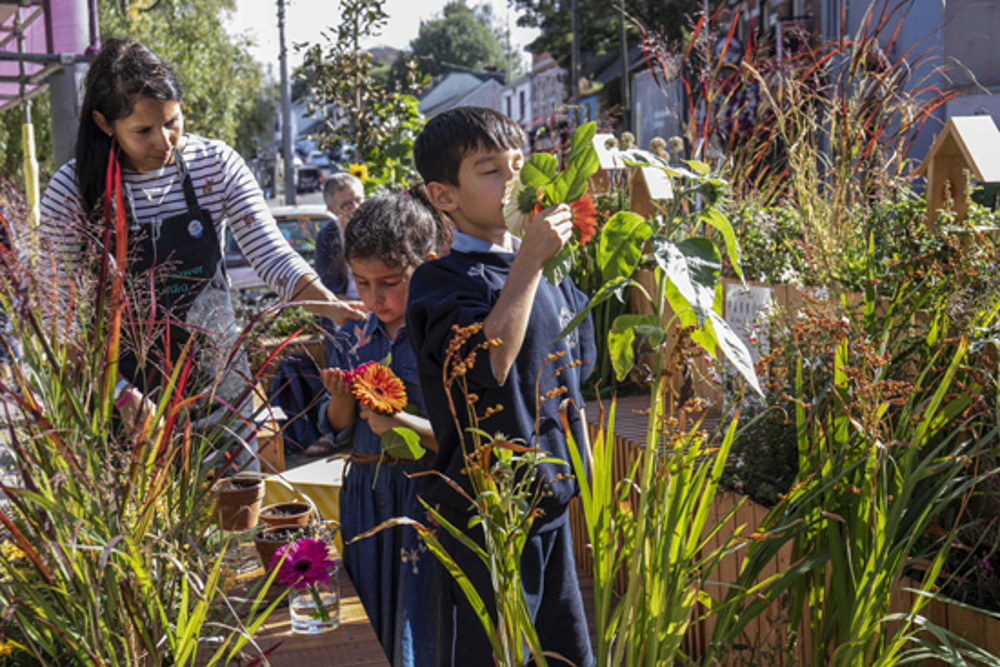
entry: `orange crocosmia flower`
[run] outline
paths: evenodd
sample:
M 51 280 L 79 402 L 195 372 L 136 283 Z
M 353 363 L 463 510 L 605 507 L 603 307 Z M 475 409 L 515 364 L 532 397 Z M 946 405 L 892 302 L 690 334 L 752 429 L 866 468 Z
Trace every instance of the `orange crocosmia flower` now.
M 355 398 L 364 406 L 377 413 L 388 415 L 393 415 L 403 410 L 407 404 L 407 398 L 404 384 L 388 367 L 376 363 L 372 363 L 363 368 L 357 369 L 351 381 L 351 391 Z
M 598 225 L 596 217 L 597 213 L 596 207 L 591 199 L 588 195 L 583 195 L 580 199 L 570 204 L 573 226 L 579 232 L 579 241 L 580 245 L 586 245 L 593 237 Z

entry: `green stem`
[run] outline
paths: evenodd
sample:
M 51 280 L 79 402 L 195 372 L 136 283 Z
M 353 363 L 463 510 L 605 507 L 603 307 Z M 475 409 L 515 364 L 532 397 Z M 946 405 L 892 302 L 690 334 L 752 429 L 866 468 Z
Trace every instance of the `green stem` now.
M 310 616 L 319 620 L 325 622 L 330 620 L 329 613 L 316 585 L 309 585 L 308 588 L 315 606 L 315 611 Z

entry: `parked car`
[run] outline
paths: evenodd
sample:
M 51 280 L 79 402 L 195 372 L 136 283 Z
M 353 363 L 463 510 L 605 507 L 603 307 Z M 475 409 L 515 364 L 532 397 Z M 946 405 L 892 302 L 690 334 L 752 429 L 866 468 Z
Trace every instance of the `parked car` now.
M 312 192 L 321 189 L 323 184 L 323 175 L 320 167 L 313 164 L 301 163 L 297 157 L 295 166 L 296 172 L 296 185 L 297 191 L 301 193 Z
M 306 163 L 316 167 L 321 170 L 328 169 L 331 165 L 331 159 L 323 152 L 318 150 L 314 150 L 306 157 Z
M 301 206 L 278 207 L 271 210 L 283 235 L 297 253 L 311 265 L 314 259 L 316 239 L 320 230 L 329 222 L 336 219 L 323 205 L 299 205 Z M 225 255 L 225 264 L 232 288 L 239 292 L 256 292 L 261 295 L 273 295 L 248 262 L 231 231 L 227 231 Z

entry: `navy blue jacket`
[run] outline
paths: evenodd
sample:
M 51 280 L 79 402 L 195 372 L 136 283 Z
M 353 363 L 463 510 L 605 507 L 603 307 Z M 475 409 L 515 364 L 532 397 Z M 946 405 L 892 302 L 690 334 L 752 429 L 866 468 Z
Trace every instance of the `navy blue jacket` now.
M 562 477 L 571 473 L 567 442 L 557 410 L 563 398 L 570 398 L 582 409 L 581 383 L 592 371 L 596 354 L 592 321 L 589 317 L 567 337 L 556 341 L 559 332 L 587 305 L 587 297 L 568 279 L 557 287 L 541 279 L 533 303 L 524 342 L 503 385 L 496 381 L 488 353 L 481 351 L 468 375 L 470 391 L 478 396 L 477 415 L 498 404 L 504 409 L 479 423 L 482 430 L 540 447 L 566 464 L 542 464 L 542 475 L 553 494 L 540 505 L 546 514 L 535 525 L 539 529 L 561 517 L 569 500 L 579 491 L 574 479 Z M 421 389 L 439 447 L 434 467 L 469 491 L 470 487 L 461 470 L 464 466 L 463 445 L 450 412 L 442 379 L 442 367 L 454 324 L 462 327 L 485 320 L 496 302 L 505 283 L 515 254 L 504 252 L 455 252 L 420 266 L 411 279 L 406 323 L 416 355 Z M 459 510 L 468 510 L 468 502 L 435 475 L 426 476 L 422 495 L 430 502 L 443 502 Z M 569 409 L 570 426 L 578 448 L 584 443 L 584 425 L 576 409 Z M 469 425 L 463 396 L 453 387 L 454 400 L 463 431 Z M 551 389 L 565 386 L 567 394 L 538 403 Z M 545 363 L 550 353 L 566 351 L 565 358 Z M 566 368 L 557 375 L 556 370 L 575 361 L 583 362 L 580 366 Z M 469 342 L 473 345 L 485 339 L 481 333 Z M 535 431 L 536 408 L 540 404 L 537 435 Z

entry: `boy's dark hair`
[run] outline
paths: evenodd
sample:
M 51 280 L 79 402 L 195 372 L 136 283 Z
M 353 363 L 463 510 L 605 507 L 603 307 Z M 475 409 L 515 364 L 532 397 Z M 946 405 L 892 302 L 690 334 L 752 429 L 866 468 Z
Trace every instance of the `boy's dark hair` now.
M 439 182 L 457 186 L 459 169 L 463 157 L 477 149 L 498 150 L 521 150 L 525 143 L 524 133 L 515 121 L 496 110 L 484 107 L 464 106 L 443 112 L 430 119 L 416 139 L 413 150 L 415 165 L 425 183 Z
M 423 263 L 429 253 L 437 253 L 439 232 L 434 218 L 425 206 L 407 194 L 379 195 L 363 203 L 354 213 L 344 232 L 346 259 L 377 259 L 391 267 L 407 268 Z

